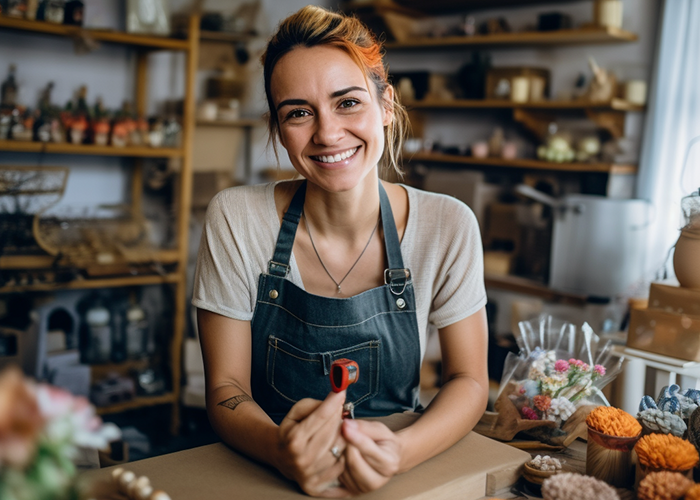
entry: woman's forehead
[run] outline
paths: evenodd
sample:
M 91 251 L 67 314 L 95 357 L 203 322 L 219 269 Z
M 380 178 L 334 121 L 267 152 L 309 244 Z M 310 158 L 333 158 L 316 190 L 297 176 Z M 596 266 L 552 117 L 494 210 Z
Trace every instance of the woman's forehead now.
M 320 93 L 329 98 L 335 91 L 352 86 L 361 87 L 370 92 L 363 71 L 351 57 L 344 51 L 338 48 L 330 46 L 317 46 L 313 47 L 297 47 L 286 54 L 278 61 L 273 70 L 271 77 L 270 86 L 274 102 L 276 103 L 284 99 L 306 97 Z

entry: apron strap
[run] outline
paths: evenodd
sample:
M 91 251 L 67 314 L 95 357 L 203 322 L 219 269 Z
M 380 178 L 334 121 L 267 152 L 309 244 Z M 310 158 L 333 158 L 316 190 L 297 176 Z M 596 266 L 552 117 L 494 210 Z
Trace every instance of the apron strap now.
M 380 180 L 379 185 L 380 203 L 382 222 L 388 266 L 384 273 L 385 284 L 388 284 L 393 294 L 398 295 L 402 294 L 409 279 L 410 275 L 409 270 L 404 267 L 397 230 L 388 196 Z
M 283 216 L 281 227 L 279 232 L 274 254 L 272 259 L 268 264 L 268 273 L 276 276 L 287 277 L 290 269 L 289 263 L 296 233 L 301 216 L 305 199 L 306 185 L 307 180 L 304 180 L 293 197 L 289 207 Z
M 410 276 L 410 272 L 404 268 L 397 231 L 390 203 L 383 185 L 379 181 L 380 207 L 388 266 L 384 273 L 385 283 L 390 285 L 392 293 L 400 295 L 403 291 Z M 303 209 L 307 183 L 306 179 L 300 186 L 294 195 L 288 209 L 284 214 L 273 257 L 268 264 L 268 274 L 287 278 L 290 268 L 289 263 L 296 233 Z

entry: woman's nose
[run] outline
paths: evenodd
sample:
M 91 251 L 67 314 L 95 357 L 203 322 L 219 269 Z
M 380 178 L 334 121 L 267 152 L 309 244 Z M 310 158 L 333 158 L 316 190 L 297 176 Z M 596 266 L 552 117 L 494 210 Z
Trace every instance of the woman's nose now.
M 318 113 L 317 116 L 316 130 L 313 139 L 315 144 L 320 145 L 332 145 L 337 143 L 344 135 L 344 131 L 341 119 L 331 113 Z

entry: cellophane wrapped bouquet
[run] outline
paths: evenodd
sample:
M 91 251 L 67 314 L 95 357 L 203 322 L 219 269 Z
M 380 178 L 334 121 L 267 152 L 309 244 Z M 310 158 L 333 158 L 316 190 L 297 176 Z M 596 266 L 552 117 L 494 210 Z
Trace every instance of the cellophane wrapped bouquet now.
M 119 438 L 120 432 L 116 425 L 103 423 L 87 400 L 82 397 L 76 397 L 65 391 L 49 385 L 37 383 L 24 377 L 19 368 L 10 368 L 0 371 L 0 500 L 72 500 L 80 497 L 75 481 L 76 469 L 73 461 L 80 447 L 99 449 L 105 449 L 109 442 Z
M 559 427 L 572 416 L 578 407 L 585 405 L 609 405 L 601 390 L 606 385 L 614 379 L 621 370 L 623 358 L 612 355 L 610 341 L 602 342 L 586 322 L 579 330 L 574 324 L 556 319 L 548 315 L 543 315 L 535 319 L 519 323 L 519 334 L 515 338 L 521 352 L 517 355 L 511 352 L 506 359 L 500 391 L 509 391 L 508 396 L 518 410 L 522 419 L 555 421 Z

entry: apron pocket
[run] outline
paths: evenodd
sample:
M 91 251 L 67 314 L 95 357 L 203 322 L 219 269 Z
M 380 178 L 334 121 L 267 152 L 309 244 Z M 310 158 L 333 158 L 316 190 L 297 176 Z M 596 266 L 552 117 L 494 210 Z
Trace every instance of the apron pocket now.
M 359 367 L 359 378 L 357 382 L 349 386 L 347 392 L 347 401 L 351 401 L 356 406 L 364 401 L 373 397 L 379 392 L 379 362 L 381 341 L 377 339 L 337 350 L 322 352 L 307 352 L 286 341 L 271 335 L 268 339 L 267 356 L 267 383 L 284 399 L 293 403 L 305 398 L 324 400 L 331 390 L 329 375 L 331 363 L 336 359 L 345 358 L 355 361 Z

